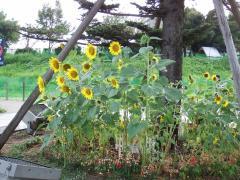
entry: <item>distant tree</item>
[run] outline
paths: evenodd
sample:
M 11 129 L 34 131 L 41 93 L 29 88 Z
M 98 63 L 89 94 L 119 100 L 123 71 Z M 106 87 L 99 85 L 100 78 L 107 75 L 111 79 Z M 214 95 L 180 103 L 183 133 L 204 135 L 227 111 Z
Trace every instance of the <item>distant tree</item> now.
M 17 42 L 19 39 L 19 34 L 17 32 L 19 29 L 19 25 L 18 27 L 17 21 L 11 20 L 7 20 L 6 18 L 6 14 L 5 16 L 4 12 L 0 12 L 0 38 L 4 38 L 7 44 L 9 45 L 11 43 Z
M 35 37 L 33 38 L 43 40 L 48 40 L 49 44 L 49 49 L 51 49 L 53 44 L 54 40 L 57 40 L 61 38 L 69 32 L 69 24 L 65 21 L 63 19 L 63 15 L 60 2 L 57 0 L 55 6 L 55 8 L 52 8 L 48 5 L 43 5 L 42 9 L 38 11 L 38 19 L 36 20 L 37 24 L 36 26 L 28 25 L 25 27 L 20 29 L 26 33 L 26 37 L 30 36 L 31 37 Z

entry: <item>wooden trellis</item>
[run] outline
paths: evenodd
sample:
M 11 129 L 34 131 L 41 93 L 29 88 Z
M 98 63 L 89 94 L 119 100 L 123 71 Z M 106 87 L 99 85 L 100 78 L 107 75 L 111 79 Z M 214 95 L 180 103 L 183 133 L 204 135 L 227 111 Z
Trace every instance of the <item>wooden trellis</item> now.
M 219 23 L 227 50 L 230 66 L 233 73 L 233 77 L 236 94 L 240 104 L 240 66 L 238 62 L 236 51 L 233 41 L 230 29 L 224 11 L 222 0 L 213 0 L 217 14 Z M 4 145 L 12 134 L 24 116 L 39 96 L 40 94 L 38 87 L 36 87 L 20 109 L 16 115 L 7 127 L 3 133 L 0 137 L 0 151 Z M 58 57 L 59 61 L 64 61 L 64 60 L 75 45 L 82 34 L 88 26 L 103 4 L 105 0 L 98 0 L 78 28 L 75 33 L 72 37 L 68 42 Z M 50 81 L 53 75 L 53 70 L 48 70 L 44 76 L 44 80 L 46 84 Z

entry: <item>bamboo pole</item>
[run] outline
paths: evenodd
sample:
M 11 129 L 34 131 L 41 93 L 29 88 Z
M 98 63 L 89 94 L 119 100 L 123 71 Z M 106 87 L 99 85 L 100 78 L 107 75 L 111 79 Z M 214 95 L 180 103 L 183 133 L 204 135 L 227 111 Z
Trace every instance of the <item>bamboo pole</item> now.
M 2 135 L 0 137 L 0 150 L 1 150 L 20 122 L 24 116 L 39 96 L 40 94 L 38 87 L 37 85 L 31 94 L 27 99 L 18 112 L 10 123 L 4 131 Z M 63 62 L 71 50 L 75 45 L 80 38 L 80 37 L 85 30 L 89 25 L 92 20 L 104 3 L 105 0 L 97 0 L 93 7 L 88 13 L 86 17 L 82 22 L 72 37 L 68 42 L 58 57 L 59 61 Z M 44 75 L 43 78 L 46 85 L 51 79 L 53 75 L 53 71 L 49 69 Z
M 227 19 L 224 13 L 223 3 L 222 0 L 213 0 L 213 1 L 218 19 L 219 24 L 224 40 L 227 51 L 229 61 L 230 65 L 233 75 L 233 79 L 234 83 L 235 91 L 238 101 L 238 102 L 240 106 L 240 66 L 239 64 L 235 46 L 233 40 L 232 36 Z

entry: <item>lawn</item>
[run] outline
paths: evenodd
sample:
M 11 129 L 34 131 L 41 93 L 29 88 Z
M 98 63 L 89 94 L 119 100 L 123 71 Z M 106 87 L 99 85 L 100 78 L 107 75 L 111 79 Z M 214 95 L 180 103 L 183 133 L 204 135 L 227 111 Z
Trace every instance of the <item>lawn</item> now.
M 0 67 L 0 98 L 6 98 L 7 95 L 11 99 L 22 99 L 23 95 L 23 83 L 25 83 L 25 99 L 32 91 L 36 85 L 36 81 L 38 76 L 44 74 L 48 68 L 48 60 L 51 55 L 47 54 L 31 54 L 25 53 L 27 54 L 16 54 L 18 55 L 7 54 L 5 58 L 6 60 L 6 66 Z M 188 80 L 188 76 L 190 75 L 195 78 L 202 76 L 203 72 L 208 72 L 212 74 L 218 74 L 227 79 L 231 78 L 231 74 L 227 58 L 217 59 L 202 58 L 192 57 L 186 57 L 183 61 L 183 80 L 186 81 Z M 53 90 L 56 86 L 50 83 L 47 90 Z

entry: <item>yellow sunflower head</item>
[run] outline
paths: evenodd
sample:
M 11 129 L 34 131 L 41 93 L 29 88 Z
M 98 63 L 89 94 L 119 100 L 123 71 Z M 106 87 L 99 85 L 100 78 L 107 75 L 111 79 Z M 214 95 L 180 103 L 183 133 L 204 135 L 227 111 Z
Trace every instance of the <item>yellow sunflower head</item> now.
M 71 94 L 71 89 L 66 85 L 64 85 L 60 87 L 60 91 L 63 93 Z
M 206 78 L 209 79 L 210 75 L 209 72 L 206 72 L 202 75 Z
M 71 67 L 71 65 L 69 64 L 63 64 L 62 67 L 63 71 L 67 72 Z
M 40 76 L 39 75 L 37 82 L 40 94 L 41 92 L 42 94 L 45 90 L 45 84 L 43 78 Z
M 125 119 L 121 118 L 119 120 L 119 126 L 122 128 L 126 127 L 125 126 L 124 120 Z
M 151 76 L 151 80 L 154 81 L 156 81 L 158 78 L 157 74 L 152 74 Z
M 91 100 L 93 97 L 93 93 L 92 89 L 91 89 L 87 87 L 83 87 L 81 90 L 81 93 L 86 99 Z
M 163 123 L 164 121 L 164 115 L 160 115 L 160 123 Z
M 48 114 L 47 119 L 49 122 L 53 121 L 53 120 L 55 116 L 53 115 L 49 115 Z
M 92 66 L 91 63 L 87 62 L 86 62 L 82 64 L 82 70 L 85 74 L 86 73 L 91 70 Z
M 54 72 L 54 73 L 59 72 L 60 68 L 60 63 L 58 59 L 54 57 L 52 57 L 49 59 L 49 63 L 50 67 Z
M 212 78 L 211 78 L 213 81 L 217 81 L 217 76 L 216 75 L 212 75 Z
M 219 104 L 221 103 L 222 99 L 223 98 L 219 95 L 216 95 L 214 100 L 216 104 L 220 105 Z
M 88 44 L 86 48 L 86 51 L 85 52 L 87 57 L 91 60 L 94 60 L 92 59 L 96 58 L 97 52 L 97 48 L 91 44 Z
M 114 41 L 110 43 L 110 48 L 109 46 L 110 53 L 114 56 L 116 56 L 120 54 L 121 52 L 121 46 L 119 42 L 115 41 Z
M 119 88 L 119 84 L 118 80 L 114 77 L 111 77 L 106 80 L 111 84 L 112 87 L 118 89 Z
M 76 81 L 79 80 L 79 77 L 77 69 L 76 69 L 72 67 L 68 70 L 67 75 L 70 80 Z
M 56 81 L 58 86 L 60 87 L 64 85 L 65 81 L 64 77 L 62 76 L 57 76 Z
M 124 64 L 122 59 L 119 59 L 117 65 L 118 70 L 121 70 L 123 66 L 123 64 Z
M 222 105 L 224 106 L 222 107 L 226 107 L 225 108 L 229 106 L 229 101 L 225 100 Z

